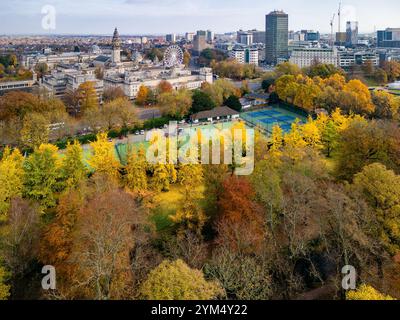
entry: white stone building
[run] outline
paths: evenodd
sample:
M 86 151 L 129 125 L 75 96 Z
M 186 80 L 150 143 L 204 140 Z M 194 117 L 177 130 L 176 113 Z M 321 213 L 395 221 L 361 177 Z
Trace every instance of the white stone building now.
M 302 48 L 293 48 L 289 61 L 294 64 L 295 64 L 301 68 L 310 66 L 314 63 L 317 62 L 325 64 L 331 64 L 337 67 L 338 65 L 338 52 L 336 48 Z
M 135 99 L 141 86 L 145 86 L 150 88 L 155 89 L 161 81 L 166 80 L 172 85 L 175 90 L 182 88 L 193 90 L 200 88 L 203 82 L 213 83 L 213 76 L 211 68 L 202 68 L 196 73 L 181 67 L 169 70 L 162 68 L 152 68 L 136 71 L 126 71 L 122 74 L 111 70 L 107 72 L 104 78 L 104 88 L 115 87 L 120 87 L 130 99 Z

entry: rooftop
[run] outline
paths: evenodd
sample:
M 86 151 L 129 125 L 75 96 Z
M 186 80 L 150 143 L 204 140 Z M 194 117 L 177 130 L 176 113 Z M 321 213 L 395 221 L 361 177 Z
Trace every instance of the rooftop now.
M 239 115 L 239 112 L 225 106 L 221 106 L 223 107 L 218 107 L 211 110 L 203 111 L 192 115 L 191 118 L 193 120 L 197 120 L 213 118 L 222 117 L 228 116 Z

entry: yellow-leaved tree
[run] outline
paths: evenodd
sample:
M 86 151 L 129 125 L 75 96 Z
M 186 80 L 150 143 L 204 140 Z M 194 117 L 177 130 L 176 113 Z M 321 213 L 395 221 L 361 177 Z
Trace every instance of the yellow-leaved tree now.
M 142 192 L 148 189 L 147 173 L 146 175 L 147 165 L 145 156 L 145 152 L 143 148 L 142 148 L 137 151 L 133 150 L 129 155 L 126 167 L 125 166 L 126 172 L 125 180 L 126 182 L 126 186 L 131 190 L 137 192 Z
M 90 144 L 93 150 L 93 155 L 89 158 L 88 162 L 91 168 L 97 173 L 105 175 L 113 179 L 118 180 L 119 174 L 120 162 L 116 159 L 114 151 L 114 147 L 113 143 L 108 141 L 107 133 L 98 133 L 96 141 Z
M 12 151 L 7 147 L 4 152 L 3 157 L 0 162 L 0 221 L 4 221 L 6 218 L 11 199 L 18 196 L 22 195 L 24 170 L 23 172 L 23 159 L 22 155 L 18 149 Z
M 7 300 L 10 294 L 10 286 L 5 283 L 7 278 L 8 274 L 5 269 L 1 266 L 0 267 L 0 300 Z
M 150 272 L 147 279 L 142 285 L 140 291 L 141 297 L 146 300 L 211 300 L 223 295 L 224 291 L 217 282 L 207 281 L 205 280 L 204 275 L 201 270 L 192 269 L 181 260 L 179 260 L 172 262 L 165 260 L 160 265 Z
M 61 171 L 62 178 L 65 182 L 65 187 L 69 189 L 78 187 L 81 182 L 83 181 L 87 174 L 87 169 L 84 162 L 83 157 L 83 150 L 81 146 L 77 140 L 73 144 L 69 143 L 68 144 L 65 152 L 65 156 L 62 160 Z
M 388 295 L 383 294 L 378 291 L 371 286 L 364 284 L 354 291 L 349 291 L 346 295 L 346 299 L 349 300 L 376 300 L 374 301 L 381 300 L 395 300 L 395 299 Z

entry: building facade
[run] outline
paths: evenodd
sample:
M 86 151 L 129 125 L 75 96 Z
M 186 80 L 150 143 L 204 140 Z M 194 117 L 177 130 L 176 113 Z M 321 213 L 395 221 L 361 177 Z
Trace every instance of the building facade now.
M 119 35 L 117 28 L 115 28 L 112 41 L 112 63 L 115 64 L 119 64 L 121 61 L 121 43 Z
M 363 65 L 367 62 L 371 62 L 373 66 L 379 66 L 379 55 L 377 52 L 373 51 L 360 51 L 348 50 L 344 51 L 340 51 L 338 55 L 338 66 L 344 69 L 347 69 L 357 65 Z
M 298 65 L 301 68 L 310 66 L 316 62 L 326 64 L 331 64 L 337 67 L 338 65 L 338 52 L 336 48 L 327 48 L 329 49 L 321 48 L 293 48 L 289 61 L 294 64 Z
M 385 30 L 381 30 L 377 32 L 377 46 L 381 48 L 400 48 L 400 28 L 389 28 Z
M 75 69 L 62 69 L 61 68 L 52 71 L 50 75 L 45 75 L 40 86 L 45 89 L 49 96 L 57 97 L 63 100 L 68 93 L 72 93 L 78 89 L 80 85 L 86 82 L 92 82 L 94 86 L 99 103 L 102 103 L 102 98 L 104 89 L 104 85 L 103 80 L 98 80 L 95 75 L 95 69 L 88 69 L 84 71 L 80 71 Z
M 239 46 L 235 46 L 230 52 L 229 50 L 229 57 L 236 60 L 238 63 L 245 64 L 252 64 L 258 66 L 259 60 L 259 55 L 258 48 L 256 47 Z
M 176 68 L 173 70 L 166 70 L 163 68 L 154 68 L 150 69 L 137 71 L 127 71 L 123 74 L 116 72 L 111 72 L 104 77 L 104 88 L 117 87 L 121 88 L 130 99 L 135 99 L 141 86 L 145 86 L 152 89 L 156 89 L 159 83 L 164 80 L 168 81 L 176 91 L 181 88 L 185 88 L 189 90 L 194 90 L 200 88 L 204 82 L 213 83 L 213 78 L 212 69 L 208 68 L 202 68 L 196 72 L 181 68 Z
M 346 46 L 352 47 L 353 46 L 357 45 L 358 41 L 358 22 L 356 21 L 348 21 L 346 25 Z
M 283 60 L 288 58 L 288 15 L 282 11 L 274 11 L 267 15 L 266 16 L 266 62 L 269 64 L 276 64 Z

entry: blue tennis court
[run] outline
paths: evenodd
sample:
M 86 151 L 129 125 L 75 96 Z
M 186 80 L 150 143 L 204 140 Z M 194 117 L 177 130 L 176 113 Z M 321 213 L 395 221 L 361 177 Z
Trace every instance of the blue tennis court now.
M 283 131 L 288 132 L 291 130 L 291 125 L 298 119 L 300 122 L 305 123 L 307 119 L 303 116 L 280 107 L 269 107 L 265 109 L 241 114 L 242 118 L 255 126 L 260 126 L 268 132 L 272 132 L 272 126 L 279 125 Z

